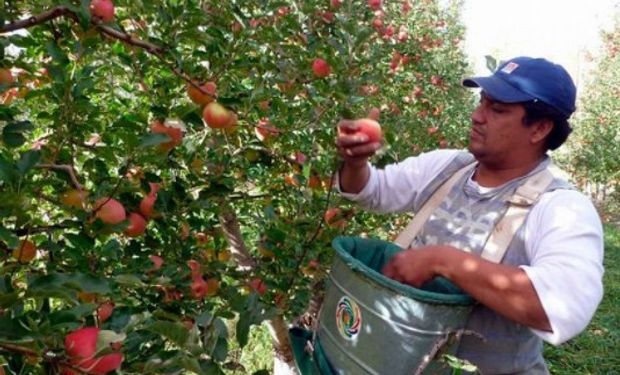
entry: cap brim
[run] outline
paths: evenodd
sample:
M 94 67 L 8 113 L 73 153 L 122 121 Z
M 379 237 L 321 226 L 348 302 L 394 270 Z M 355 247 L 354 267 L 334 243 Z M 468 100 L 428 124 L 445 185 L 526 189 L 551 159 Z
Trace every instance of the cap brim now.
M 517 89 L 501 79 L 495 76 L 491 76 L 487 77 L 470 77 L 462 81 L 463 86 L 471 88 L 480 88 L 494 100 L 506 103 L 515 103 L 535 100 L 536 98 Z

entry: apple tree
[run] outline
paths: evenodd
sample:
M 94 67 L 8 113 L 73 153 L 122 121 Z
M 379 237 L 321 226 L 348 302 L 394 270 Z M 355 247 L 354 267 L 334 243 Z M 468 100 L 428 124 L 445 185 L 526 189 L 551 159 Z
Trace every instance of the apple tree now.
M 620 23 L 616 21 L 616 26 L 611 30 L 602 34 L 604 46 L 596 67 L 591 75 L 592 79 L 587 85 L 580 100 L 580 110 L 575 122 L 575 132 L 566 164 L 582 188 L 593 195 L 604 219 L 611 219 L 619 217 L 620 211 L 620 66 Z
M 344 117 L 380 117 L 385 145 L 376 162 L 382 165 L 436 147 L 463 147 L 472 98 L 459 84 L 468 69 L 460 46 L 464 31 L 458 20 L 459 2 L 440 6 L 439 1 L 294 0 L 164 0 L 30 0 L 4 2 L 0 9 L 0 143 L 0 367 L 9 373 L 99 374 L 120 369 L 125 373 L 180 373 L 217 374 L 245 369 L 230 353 L 232 339 L 243 349 L 251 327 L 265 322 L 272 337 L 276 373 L 290 371 L 292 358 L 286 330 L 289 324 L 308 324 L 320 303 L 321 279 L 329 267 L 331 238 L 341 233 L 383 235 L 394 230 L 394 224 L 356 211 L 337 199 L 330 182 L 338 165 L 333 146 L 337 122 Z

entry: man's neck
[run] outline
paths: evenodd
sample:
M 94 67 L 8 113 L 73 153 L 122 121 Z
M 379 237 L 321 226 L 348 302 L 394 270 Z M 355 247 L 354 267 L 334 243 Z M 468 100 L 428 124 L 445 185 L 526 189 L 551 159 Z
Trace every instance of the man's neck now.
M 520 177 L 526 175 L 537 167 L 545 158 L 544 156 L 541 158 L 509 166 L 496 165 L 480 162 L 476 169 L 472 178 L 481 186 L 486 187 L 497 187 L 502 185 L 507 182 Z

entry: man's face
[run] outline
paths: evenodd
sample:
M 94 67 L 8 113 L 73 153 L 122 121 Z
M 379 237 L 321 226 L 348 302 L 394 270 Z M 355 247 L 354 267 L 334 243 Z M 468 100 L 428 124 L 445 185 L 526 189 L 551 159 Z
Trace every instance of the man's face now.
M 530 135 L 528 128 L 523 125 L 523 119 L 525 112 L 523 105 L 498 102 L 482 92 L 479 104 L 471 115 L 472 125 L 470 133 L 469 151 L 480 161 L 495 164 L 512 164 L 524 152 L 531 152 Z

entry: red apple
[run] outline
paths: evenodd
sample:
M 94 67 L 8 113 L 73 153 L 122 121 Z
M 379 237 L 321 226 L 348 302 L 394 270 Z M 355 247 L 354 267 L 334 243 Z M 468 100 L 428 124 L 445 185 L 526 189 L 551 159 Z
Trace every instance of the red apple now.
M 248 284 L 251 289 L 255 291 L 260 295 L 261 295 L 265 294 L 267 290 L 267 286 L 263 280 L 259 278 L 254 278 Z
M 346 221 L 340 208 L 330 208 L 325 211 L 324 217 L 325 223 L 329 226 L 334 228 L 338 228 L 342 229 L 346 225 Z
M 202 90 L 202 91 L 195 87 L 194 85 L 188 84 L 188 95 L 193 102 L 200 105 L 204 106 L 213 101 L 217 91 L 217 86 L 214 81 L 209 81 L 199 86 Z
M 129 222 L 129 226 L 125 229 L 124 233 L 129 237 L 136 237 L 140 236 L 145 233 L 146 225 L 146 221 L 144 217 L 137 213 L 134 212 L 130 213 L 128 218 Z
M 140 213 L 146 218 L 150 218 L 155 216 L 154 206 L 157 199 L 157 193 L 159 189 L 159 184 L 150 182 L 149 185 L 151 190 L 147 196 L 143 198 L 140 204 Z
M 160 150 L 165 151 L 169 151 L 182 143 L 183 134 L 182 125 L 176 126 L 169 126 L 158 121 L 154 121 L 151 125 L 151 132 L 155 134 L 162 134 L 167 135 L 171 140 L 167 142 L 162 142 L 159 146 Z M 171 120 L 169 124 L 176 124 L 175 120 Z
M 97 337 L 100 329 L 96 327 L 84 327 L 76 330 L 66 335 L 65 340 L 65 350 L 68 356 L 78 359 L 85 359 L 94 356 L 96 352 Z
M 7 69 L 4 68 L 0 69 L 0 84 L 7 85 L 8 85 L 12 84 L 15 80 L 15 79 L 10 69 Z
M 328 76 L 331 72 L 331 68 L 328 63 L 324 60 L 320 58 L 316 58 L 313 62 L 312 65 L 312 69 L 314 73 L 317 77 L 322 78 Z
M 359 129 L 358 132 L 364 133 L 368 137 L 368 141 L 373 143 L 382 141 L 382 131 L 380 126 L 378 122 L 372 119 L 368 118 L 362 118 L 364 119 L 359 119 L 355 121 L 355 125 L 357 125 Z
M 113 2 L 110 0 L 91 0 L 90 7 L 91 15 L 97 17 L 101 18 L 105 22 L 111 22 L 114 18 L 115 11 Z
M 97 314 L 99 322 L 102 323 L 109 319 L 113 312 L 115 305 L 113 302 L 108 301 L 101 304 L 97 309 Z
M 342 0 L 331 0 L 330 5 L 331 3 L 331 7 L 336 8 L 340 7 L 341 3 L 342 5 Z
M 111 198 L 101 198 L 94 203 L 93 209 L 96 213 L 96 217 L 100 219 L 105 223 L 114 225 L 120 223 L 126 219 L 126 212 L 123 205 L 115 199 Z
M 201 299 L 205 297 L 207 295 L 208 291 L 208 283 L 204 280 L 202 276 L 197 276 L 199 277 L 194 277 L 192 283 L 190 287 L 192 296 L 196 299 Z
M 381 9 L 382 5 L 382 0 L 368 0 L 368 5 L 371 9 L 376 10 L 377 10 Z
M 216 102 L 211 102 L 204 107 L 203 114 L 203 118 L 207 125 L 212 128 L 226 128 L 231 127 L 234 118 L 233 113 L 220 104 Z
M 12 254 L 13 258 L 23 264 L 27 263 L 33 260 L 36 256 L 37 251 L 36 249 L 36 245 L 32 242 L 28 240 L 22 240 L 18 246 L 14 250 L 13 248 Z
M 161 256 L 155 255 L 150 255 L 149 258 L 153 263 L 153 268 L 150 269 L 150 271 L 154 271 L 159 270 L 162 266 L 164 262 L 163 258 Z

